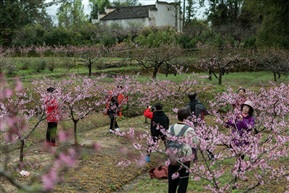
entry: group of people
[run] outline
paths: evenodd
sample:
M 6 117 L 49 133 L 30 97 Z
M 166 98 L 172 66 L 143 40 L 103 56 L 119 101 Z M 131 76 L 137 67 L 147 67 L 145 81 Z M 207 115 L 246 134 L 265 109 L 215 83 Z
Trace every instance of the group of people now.
M 209 114 L 205 106 L 196 98 L 197 94 L 196 92 L 188 93 L 189 103 L 177 111 L 178 122 L 176 124 L 170 125 L 170 120 L 163 110 L 162 104 L 157 103 L 153 106 L 149 106 L 144 112 L 144 116 L 151 119 L 150 131 L 153 144 L 157 143 L 160 138 L 163 142 L 166 149 L 167 147 L 167 136 L 164 131 L 170 131 L 166 133 L 172 133 L 177 137 L 181 132 L 183 137 L 194 136 L 193 142 L 197 144 L 199 141 L 193 128 L 185 124 L 185 120 L 190 119 L 193 123 L 194 127 L 200 124 L 204 124 L 204 117 Z M 242 136 L 251 131 L 254 127 L 254 105 L 251 100 L 247 100 L 244 87 L 237 90 L 238 96 L 235 102 L 232 106 L 234 108 L 241 109 L 235 120 L 224 118 L 225 127 L 232 127 L 232 134 L 240 136 L 233 139 L 231 143 L 228 147 L 232 148 L 232 145 L 239 146 L 244 145 L 248 145 L 247 139 L 242 139 Z M 46 89 L 48 94 L 45 101 L 46 106 L 47 120 L 48 125 L 46 135 L 46 143 L 51 146 L 57 146 L 55 141 L 57 125 L 60 118 L 60 112 L 57 99 L 53 95 L 55 88 L 50 87 Z M 187 189 L 189 177 L 189 174 L 187 170 L 190 166 L 191 160 L 187 160 L 179 165 L 174 165 L 172 162 L 168 167 L 168 193 L 174 193 L 177 191 L 180 193 L 185 193 Z M 106 107 L 106 113 L 110 119 L 110 126 L 109 131 L 113 133 L 120 130 L 116 119 L 117 116 L 122 117 L 122 103 L 128 99 L 124 97 L 122 93 L 123 87 L 118 85 L 115 93 L 110 92 L 109 95 Z M 191 148 L 190 144 L 185 144 L 183 149 L 186 149 L 186 155 L 192 157 L 195 162 L 197 159 L 197 153 L 195 148 Z M 145 159 L 146 162 L 150 162 L 151 146 L 153 145 L 149 145 Z M 214 158 L 213 153 L 207 150 L 208 155 L 210 159 Z M 173 180 L 172 176 L 177 172 L 179 173 L 179 177 Z M 240 155 L 243 160 L 245 155 Z
M 176 124 L 170 125 L 168 116 L 164 112 L 162 109 L 162 104 L 158 103 L 153 106 L 149 106 L 144 112 L 144 116 L 151 119 L 151 124 L 150 129 L 153 142 L 156 143 L 160 138 L 163 142 L 166 149 L 167 147 L 167 137 L 164 130 L 169 131 L 177 136 L 182 132 L 182 137 L 195 136 L 194 128 L 186 125 L 184 121 L 191 118 L 195 126 L 200 122 L 204 120 L 204 116 L 208 115 L 208 112 L 205 106 L 196 98 L 197 94 L 194 92 L 188 94 L 190 101 L 187 105 L 179 109 L 177 113 L 178 121 Z M 175 164 L 177 165 L 171 163 L 168 167 L 168 182 L 169 186 L 168 191 L 170 193 L 175 193 L 178 188 L 178 192 L 186 192 L 188 184 L 189 179 L 187 169 L 186 167 L 190 168 L 190 161 L 185 161 L 183 165 Z M 196 148 L 191 148 L 189 144 L 185 144 L 183 148 L 186 152 L 186 156 L 191 156 L 195 158 L 192 160 L 197 160 Z M 152 145 L 149 145 L 145 159 L 146 162 L 150 162 L 150 156 L 151 152 L 150 147 Z M 176 179 L 172 178 L 173 174 L 178 172 L 180 176 Z M 197 137 L 194 137 L 194 142 L 198 143 Z
M 55 96 L 55 89 L 54 87 L 50 87 L 48 88 L 47 89 L 47 95 L 45 99 L 46 111 L 47 128 L 46 135 L 46 142 L 48 146 L 57 146 L 56 141 L 57 126 L 59 121 L 61 117 L 60 109 L 58 100 Z M 110 125 L 109 130 L 112 134 L 113 133 L 120 130 L 117 122 L 116 117 L 121 117 L 122 115 L 122 103 L 126 100 L 127 100 L 122 93 L 124 88 L 120 85 L 118 85 L 116 90 L 114 92 L 110 91 L 107 97 L 105 114 L 110 118 Z
M 151 119 L 151 125 L 150 127 L 152 140 L 155 144 L 160 139 L 162 140 L 166 149 L 167 149 L 167 135 L 175 134 L 173 136 L 178 136 L 182 132 L 182 137 L 194 137 L 193 141 L 197 147 L 199 140 L 195 135 L 194 128 L 188 126 L 184 132 L 183 130 L 186 125 L 184 121 L 188 119 L 192 121 L 195 128 L 199 124 L 205 124 L 204 117 L 209 114 L 205 106 L 196 97 L 198 93 L 192 92 L 188 94 L 189 102 L 187 105 L 179 109 L 177 113 L 178 120 L 177 124 L 169 125 L 169 119 L 162 109 L 162 105 L 158 103 L 153 106 L 149 106 L 144 112 L 144 116 Z M 254 118 L 253 114 L 254 110 L 254 105 L 251 100 L 247 100 L 244 88 L 239 88 L 237 92 L 238 94 L 235 103 L 231 106 L 240 110 L 236 120 L 232 120 L 225 118 L 224 121 L 226 127 L 232 127 L 233 136 L 237 134 L 240 137 L 233 138 L 232 143 L 237 146 L 244 145 L 248 145 L 248 142 L 241 137 L 252 130 L 254 126 Z M 182 164 L 170 163 L 168 167 L 168 192 L 173 193 L 177 192 L 181 193 L 185 193 L 188 185 L 189 175 L 187 168 L 190 167 L 191 160 L 197 161 L 197 154 L 196 149 L 191 147 L 189 144 L 185 144 L 183 149 L 186 149 L 186 157 L 192 155 L 190 160 L 185 160 Z M 145 161 L 150 162 L 151 145 L 149 145 L 145 159 Z M 210 160 L 215 158 L 213 153 L 207 150 L 208 156 Z M 174 180 L 172 176 L 177 172 L 178 172 L 179 177 Z M 245 155 L 240 155 L 243 160 Z M 231 144 L 228 146 L 232 148 Z

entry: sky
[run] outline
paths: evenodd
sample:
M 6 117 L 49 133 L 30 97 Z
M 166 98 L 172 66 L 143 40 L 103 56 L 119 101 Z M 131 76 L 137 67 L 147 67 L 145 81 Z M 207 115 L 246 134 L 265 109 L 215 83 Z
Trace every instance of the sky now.
M 56 19 L 56 14 L 58 7 L 59 6 L 52 6 L 48 8 L 47 9 L 47 13 L 52 16 L 55 21 Z M 82 2 L 84 6 L 84 10 L 85 14 L 89 15 L 91 10 L 90 6 L 89 5 L 89 0 L 82 0 Z M 156 0 L 139 0 L 139 4 L 140 3 L 143 5 L 150 5 L 155 4 Z M 199 12 L 195 15 L 199 18 L 201 18 L 203 17 L 202 15 L 204 11 L 204 8 L 200 8 L 202 9 L 197 9 L 198 11 Z M 166 2 L 170 3 L 176 1 L 174 0 L 161 0 L 159 1 Z M 50 0 L 46 0 L 48 1 Z

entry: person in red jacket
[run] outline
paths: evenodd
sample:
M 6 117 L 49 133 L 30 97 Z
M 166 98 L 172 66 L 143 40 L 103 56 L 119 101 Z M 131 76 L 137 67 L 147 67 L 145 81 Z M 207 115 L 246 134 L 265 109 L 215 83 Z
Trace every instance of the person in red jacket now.
M 46 142 L 49 144 L 47 145 L 56 146 L 56 135 L 57 125 L 60 118 L 60 115 L 59 108 L 57 100 L 52 94 L 55 89 L 56 88 L 50 87 L 47 89 L 48 94 L 45 101 L 46 109 L 46 117 L 48 125 L 46 135 Z
M 150 125 L 151 136 L 154 143 L 157 143 L 160 138 L 164 143 L 165 147 L 166 145 L 166 136 L 161 130 L 163 129 L 168 130 L 169 126 L 169 119 L 162 109 L 162 104 L 158 103 L 156 103 L 153 107 L 149 106 L 144 112 L 144 116 L 150 119 L 151 119 L 151 127 Z M 150 156 L 151 152 L 150 147 L 153 145 L 149 145 L 145 159 L 146 162 L 150 162 Z

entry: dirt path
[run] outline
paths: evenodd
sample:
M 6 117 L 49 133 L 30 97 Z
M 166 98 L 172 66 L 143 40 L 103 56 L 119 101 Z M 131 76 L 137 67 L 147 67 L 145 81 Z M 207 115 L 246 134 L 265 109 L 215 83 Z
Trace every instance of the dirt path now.
M 108 119 L 102 115 L 98 115 L 96 116 L 92 116 L 79 124 L 79 131 L 78 135 L 79 143 L 82 149 L 79 158 L 77 166 L 63 173 L 64 181 L 57 185 L 53 192 L 68 192 L 72 193 L 87 192 L 108 192 L 125 192 L 139 180 L 143 178 L 150 178 L 146 171 L 150 168 L 158 164 L 154 161 L 148 164 L 144 162 L 128 140 L 124 138 L 108 132 Z M 32 174 L 30 178 L 24 178 L 18 175 L 17 176 L 18 180 L 23 183 L 28 182 L 37 172 L 46 167 L 51 161 L 52 157 L 50 151 L 39 144 L 35 144 L 26 150 L 25 160 L 35 165 L 33 169 L 30 170 Z M 132 127 L 141 132 L 148 131 L 148 124 L 145 124 L 143 116 L 123 120 L 119 122 L 122 131 L 127 131 Z M 124 158 L 128 158 L 131 160 L 138 159 L 138 162 L 134 162 L 128 167 L 121 168 L 117 164 L 121 161 L 127 160 Z M 10 192 L 16 192 L 16 189 L 4 180 L 0 178 L 0 182 L 5 185 L 5 191 Z M 96 152 L 91 147 L 93 143 L 101 144 L 101 149 Z M 18 159 L 18 151 L 15 151 L 12 157 L 13 163 L 16 163 Z M 103 120 L 102 124 L 99 124 L 99 120 Z M 65 148 L 61 145 L 56 148 Z
M 143 160 L 135 150 L 129 140 L 127 139 L 108 132 L 108 126 L 106 125 L 103 127 L 97 128 L 93 130 L 89 130 L 80 134 L 80 143 L 84 147 L 89 147 L 92 143 L 96 142 L 101 145 L 102 149 L 94 154 L 90 148 L 84 148 L 78 167 L 68 172 L 66 182 L 56 187 L 55 192 L 74 192 L 114 192 L 112 191 L 120 192 L 123 188 L 127 189 L 134 184 L 133 180 L 140 176 L 149 178 L 149 175 L 145 175 L 146 171 L 157 163 L 152 161 L 150 164 L 145 163 Z M 144 124 L 144 120 L 142 116 L 120 121 L 119 124 L 121 128 L 121 131 L 128 131 L 130 127 L 143 132 L 147 129 L 148 125 Z M 129 158 L 130 160 L 139 159 L 138 162 L 134 162 L 128 167 L 121 167 L 117 166 L 118 163 L 125 160 L 125 158 Z M 124 150 L 124 148 L 129 150 Z

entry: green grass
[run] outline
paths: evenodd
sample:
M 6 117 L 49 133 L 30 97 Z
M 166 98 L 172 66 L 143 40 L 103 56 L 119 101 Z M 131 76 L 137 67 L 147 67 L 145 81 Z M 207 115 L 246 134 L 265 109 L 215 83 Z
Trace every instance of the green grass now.
M 76 58 L 68 57 L 21 57 L 17 58 L 5 58 L 4 60 L 15 65 L 16 67 L 16 76 L 21 78 L 24 82 L 28 82 L 35 79 L 41 78 L 44 76 L 54 78 L 58 78 L 63 77 L 63 74 L 77 73 L 79 74 L 88 75 L 88 71 L 87 67 L 79 62 Z M 202 79 L 203 82 L 211 84 L 217 88 L 217 90 L 222 90 L 225 85 L 230 86 L 234 88 L 241 86 L 249 88 L 253 88 L 263 86 L 268 86 L 270 81 L 274 81 L 272 72 L 266 72 L 262 71 L 260 72 L 234 72 L 227 74 L 223 75 L 223 86 L 218 86 L 218 79 L 213 76 L 211 82 L 207 79 Z M 141 82 L 146 82 L 152 75 L 151 69 L 144 69 L 136 64 L 132 66 L 123 65 L 125 66 L 118 68 L 110 68 L 106 69 L 98 70 L 94 66 L 92 70 L 93 73 L 106 73 L 113 74 L 117 75 L 130 73 L 131 74 L 136 74 L 136 72 L 141 72 L 141 76 L 136 78 Z M 199 73 L 194 75 L 190 74 L 183 74 L 175 76 L 173 74 L 169 74 L 167 78 L 165 74 L 157 73 L 157 80 L 171 80 L 177 82 L 181 82 L 186 79 L 188 75 L 193 78 L 197 78 L 197 75 L 207 75 L 206 71 L 205 73 Z M 45 61 L 47 65 L 45 70 L 38 73 L 35 72 L 33 65 L 42 63 L 40 62 Z M 118 58 L 108 57 L 110 58 L 101 59 L 107 64 L 117 62 L 123 62 L 123 58 Z M 278 83 L 282 82 L 289 83 L 289 77 L 283 76 L 275 82 Z M 54 71 L 52 72 L 47 69 L 47 66 L 52 63 L 55 65 Z
M 212 81 L 205 79 L 199 80 L 212 85 L 206 90 L 206 95 L 214 96 L 215 93 L 225 91 L 227 85 L 235 89 L 241 86 L 245 88 L 254 89 L 258 89 L 262 86 L 270 86 L 269 81 L 273 81 L 273 74 L 269 72 L 235 72 L 233 73 L 225 74 L 223 77 L 223 85 L 218 85 L 218 80 L 214 76 Z M 54 78 L 61 78 L 63 74 L 78 73 L 84 74 L 88 73 L 87 68 L 83 67 L 73 68 L 69 70 L 62 68 L 56 68 L 54 72 L 46 70 L 38 74 L 37 74 L 30 69 L 18 71 L 18 75 L 21 76 L 25 81 L 28 86 L 31 80 L 40 79 L 44 76 Z M 167 192 L 167 180 L 160 180 L 145 178 L 138 183 L 136 187 L 126 192 L 129 193 L 147 192 L 158 193 Z M 96 71 L 94 68 L 93 72 L 107 73 L 118 74 L 119 72 L 123 73 L 132 72 L 139 70 L 140 66 L 128 66 L 130 67 L 114 68 Z M 206 192 L 204 187 L 210 183 L 204 180 L 198 181 L 190 180 L 188 188 L 188 192 Z M 157 74 L 157 80 L 171 80 L 177 82 L 181 82 L 189 76 L 193 78 L 197 78 L 197 75 L 183 74 L 175 76 L 170 74 L 167 78 L 164 74 Z M 44 124 L 32 134 L 32 138 L 39 141 L 44 139 L 45 135 L 46 125 Z M 78 132 L 83 132 L 84 130 L 95 129 L 93 123 L 86 119 L 85 121 L 78 125 Z M 222 184 L 226 183 L 232 176 L 230 171 L 226 171 L 226 173 L 219 179 Z M 140 82 L 148 82 L 152 74 L 145 73 L 147 74 L 136 77 Z M 66 130 L 71 129 L 73 124 L 69 121 L 63 121 L 60 126 Z M 286 77 L 282 77 L 275 83 L 279 84 L 282 82 L 289 83 L 289 79 Z M 234 162 L 231 158 L 223 161 L 223 165 L 230 165 Z M 115 79 L 109 78 L 102 80 L 107 83 L 112 83 Z M 288 157 L 280 160 L 283 163 L 288 162 Z M 83 158 L 87 159 L 88 155 L 86 153 Z M 208 73 L 200 73 L 199 75 L 205 75 Z M 28 142 L 27 145 L 30 146 L 32 142 Z M 110 189 L 115 189 L 113 184 Z M 241 192 L 235 190 L 231 192 Z M 129 118 L 127 122 L 129 124 Z

